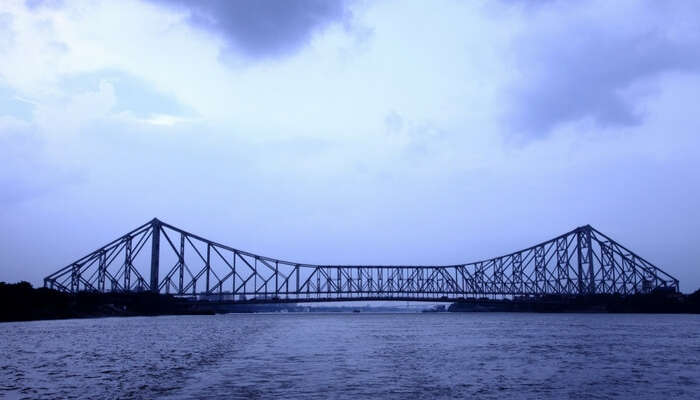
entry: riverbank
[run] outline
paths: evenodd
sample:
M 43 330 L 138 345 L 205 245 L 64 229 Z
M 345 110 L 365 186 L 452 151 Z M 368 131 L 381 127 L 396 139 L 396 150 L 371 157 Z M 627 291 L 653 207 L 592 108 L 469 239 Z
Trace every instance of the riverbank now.
M 553 313 L 579 312 L 606 313 L 685 313 L 700 314 L 700 290 L 688 295 L 676 293 L 661 292 L 626 296 L 614 295 L 595 295 L 570 297 L 551 295 L 547 296 L 513 299 L 499 299 L 475 298 L 467 299 L 453 303 L 447 310 L 451 312 L 530 312 Z
M 321 306 L 312 307 L 289 303 L 284 304 L 196 302 L 167 295 L 148 292 L 134 293 L 99 293 L 83 292 L 73 295 L 46 288 L 34 288 L 27 282 L 12 284 L 0 282 L 0 322 L 76 318 L 88 318 L 118 316 L 193 315 L 224 313 L 289 312 L 322 312 L 395 311 L 393 307 L 376 308 Z M 700 290 L 688 295 L 673 293 L 657 293 L 628 296 L 599 295 L 580 297 L 564 297 L 550 296 L 509 300 L 478 299 L 470 298 L 453 303 L 447 310 L 453 312 L 541 312 L 546 313 L 569 312 L 630 313 L 700 313 Z
M 85 292 L 76 295 L 72 295 L 45 288 L 34 288 L 27 282 L 12 284 L 0 282 L 0 321 L 21 321 L 51 319 L 82 318 L 88 318 L 112 316 L 143 316 L 166 315 L 203 314 L 214 314 L 212 310 L 201 307 L 196 304 L 167 295 L 154 294 L 149 292 L 135 293 L 110 293 L 104 294 Z
M 283 303 L 243 302 L 239 303 L 225 302 L 194 301 L 163 294 L 155 294 L 150 292 L 130 293 L 105 293 L 83 292 L 73 295 L 46 288 L 34 288 L 27 282 L 12 284 L 0 282 L 0 322 L 79 318 L 116 317 L 170 315 L 208 315 L 230 313 L 302 312 L 395 312 L 404 311 L 397 307 L 381 306 L 377 307 L 359 306 L 355 307 L 323 305 L 310 306 L 291 303 Z

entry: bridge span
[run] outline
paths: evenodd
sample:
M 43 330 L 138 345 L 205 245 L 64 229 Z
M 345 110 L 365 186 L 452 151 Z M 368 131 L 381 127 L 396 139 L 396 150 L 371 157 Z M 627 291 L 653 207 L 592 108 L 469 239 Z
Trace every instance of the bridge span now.
M 516 252 L 481 261 L 451 265 L 316 265 L 280 260 L 236 249 L 188 232 L 156 219 L 139 227 L 44 278 L 44 286 L 70 293 L 85 291 L 108 292 L 130 292 L 147 291 L 222 301 L 271 302 L 347 301 L 362 300 L 446 301 L 469 297 L 500 296 L 512 297 L 518 296 L 614 294 L 628 295 L 662 290 L 679 291 L 678 280 L 589 225 L 583 226 L 546 241 Z

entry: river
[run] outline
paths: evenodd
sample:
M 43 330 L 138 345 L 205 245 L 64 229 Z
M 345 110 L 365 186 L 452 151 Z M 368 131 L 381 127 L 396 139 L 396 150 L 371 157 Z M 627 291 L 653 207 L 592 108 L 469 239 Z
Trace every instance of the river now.
M 85 319 L 7 323 L 0 324 L 0 398 L 103 398 L 242 399 L 257 398 L 354 399 L 358 398 L 409 399 L 464 398 L 503 399 L 557 398 L 700 399 L 700 315 L 445 313 L 403 313 L 387 314 L 361 313 L 278 313 L 274 314 L 243 314 Z

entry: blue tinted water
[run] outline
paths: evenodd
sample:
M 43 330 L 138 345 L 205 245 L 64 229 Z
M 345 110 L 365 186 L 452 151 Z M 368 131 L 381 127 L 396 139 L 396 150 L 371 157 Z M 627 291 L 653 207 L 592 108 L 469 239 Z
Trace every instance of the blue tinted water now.
M 39 398 L 276 398 L 337 399 L 374 398 L 393 399 L 475 398 L 494 399 L 517 398 L 541 398 L 700 399 L 700 315 L 530 314 L 485 313 L 381 314 L 300 314 L 234 314 L 211 316 L 176 316 L 44 321 L 0 324 L 0 396 Z

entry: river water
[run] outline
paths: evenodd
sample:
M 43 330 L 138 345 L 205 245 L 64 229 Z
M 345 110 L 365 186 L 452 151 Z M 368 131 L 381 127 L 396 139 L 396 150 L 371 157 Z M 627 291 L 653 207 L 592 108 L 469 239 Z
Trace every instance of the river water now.
M 169 398 L 176 399 L 261 398 L 349 399 L 364 398 L 401 399 L 470 398 L 498 399 L 515 398 L 541 398 L 700 399 L 700 315 L 530 314 L 487 313 L 291 314 L 234 314 L 210 316 L 173 316 L 42 321 L 0 324 L 0 398 Z

